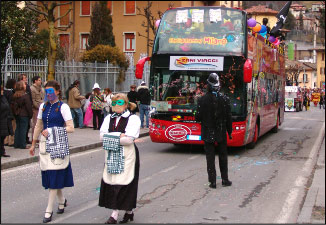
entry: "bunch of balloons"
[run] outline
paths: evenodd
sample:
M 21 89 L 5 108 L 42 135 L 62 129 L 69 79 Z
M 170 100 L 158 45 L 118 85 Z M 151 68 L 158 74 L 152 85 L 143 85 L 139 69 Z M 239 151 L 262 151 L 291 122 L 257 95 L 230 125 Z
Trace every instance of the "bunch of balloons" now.
M 252 28 L 253 32 L 259 33 L 262 36 L 266 39 L 267 39 L 267 27 L 265 25 L 261 25 L 258 23 L 257 23 L 255 19 L 251 18 L 247 21 L 247 25 L 251 28 Z M 280 44 L 280 43 L 279 39 L 274 37 L 275 36 L 269 36 L 269 38 L 268 40 L 276 46 Z
M 158 29 L 160 22 L 159 18 L 158 20 L 156 20 L 155 25 L 156 29 L 157 27 Z

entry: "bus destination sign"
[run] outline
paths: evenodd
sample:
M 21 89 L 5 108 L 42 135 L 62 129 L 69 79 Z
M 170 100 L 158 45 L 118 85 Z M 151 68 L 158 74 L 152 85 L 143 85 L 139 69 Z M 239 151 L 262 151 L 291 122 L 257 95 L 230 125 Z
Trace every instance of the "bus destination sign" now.
M 170 65 L 169 69 L 172 70 L 200 70 L 219 71 L 223 71 L 224 59 L 224 57 L 217 57 L 197 56 L 170 56 Z

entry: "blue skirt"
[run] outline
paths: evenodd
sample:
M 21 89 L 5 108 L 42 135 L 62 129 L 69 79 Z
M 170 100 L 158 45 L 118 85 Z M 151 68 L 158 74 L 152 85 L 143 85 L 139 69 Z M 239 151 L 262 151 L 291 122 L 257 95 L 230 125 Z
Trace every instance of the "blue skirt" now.
M 46 189 L 50 188 L 51 189 L 61 189 L 65 187 L 72 187 L 74 186 L 72 170 L 70 161 L 69 164 L 67 168 L 60 170 L 53 170 L 41 171 L 42 177 L 42 186 Z

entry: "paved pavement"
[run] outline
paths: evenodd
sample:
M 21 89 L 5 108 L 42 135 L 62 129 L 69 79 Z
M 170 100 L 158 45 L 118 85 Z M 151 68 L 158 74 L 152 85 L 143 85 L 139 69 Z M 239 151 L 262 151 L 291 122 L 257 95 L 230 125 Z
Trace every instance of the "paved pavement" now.
M 103 144 L 100 140 L 99 130 L 93 130 L 93 128 L 87 128 L 83 129 L 75 128 L 75 131 L 72 133 L 68 133 L 68 137 L 70 149 L 71 154 L 99 147 Z M 39 158 L 38 153 L 39 149 L 36 147 L 34 156 L 30 156 L 28 149 L 16 149 L 12 147 L 5 146 L 6 153 L 12 157 L 1 157 L 1 170 L 6 169 L 27 164 L 34 162 L 38 162 Z M 140 133 L 140 137 L 149 136 L 149 128 L 141 128 Z
M 310 187 L 308 187 L 308 191 L 302 208 L 298 218 L 297 223 L 310 224 L 310 223 L 315 224 L 325 224 L 325 137 L 322 144 L 320 148 L 319 154 L 313 175 L 312 182 Z

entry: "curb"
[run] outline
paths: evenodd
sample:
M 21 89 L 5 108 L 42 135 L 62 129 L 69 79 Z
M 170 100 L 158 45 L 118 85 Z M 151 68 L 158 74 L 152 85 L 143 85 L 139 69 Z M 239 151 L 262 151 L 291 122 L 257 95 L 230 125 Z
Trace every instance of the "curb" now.
M 310 152 L 308 159 L 304 164 L 299 176 L 296 179 L 293 186 L 290 190 L 286 199 L 281 209 L 281 211 L 274 222 L 275 223 L 298 223 L 298 217 L 300 217 L 301 212 L 308 210 L 304 208 L 305 201 L 309 199 L 306 198 L 308 194 L 306 186 L 309 185 L 310 179 L 314 174 L 315 168 L 322 143 L 325 137 L 325 121 L 321 128 L 314 144 Z
M 314 207 L 317 199 L 318 191 L 319 188 L 317 187 L 312 186 L 313 182 L 313 179 L 316 179 L 315 175 L 316 171 L 316 167 L 320 161 L 320 152 L 323 151 L 322 146 L 322 144 L 325 138 L 325 124 L 324 124 L 322 133 L 320 136 L 322 137 L 321 140 L 317 140 L 321 143 L 318 143 L 318 150 L 316 153 L 316 157 L 313 161 L 312 167 L 311 169 L 310 176 L 312 176 L 312 180 L 308 190 L 304 199 L 304 202 L 300 212 L 297 219 L 296 223 L 301 224 L 306 224 L 311 223 L 311 218 L 313 210 Z
M 304 204 L 300 213 L 297 220 L 297 223 L 303 224 L 314 223 L 312 220 L 312 216 L 314 209 L 315 206 L 319 206 L 322 199 L 318 199 L 318 195 L 321 190 L 318 186 L 313 186 L 314 180 L 314 179 L 318 179 L 318 175 L 319 177 L 317 170 L 318 170 L 318 166 L 323 166 L 325 165 L 322 161 L 323 156 L 325 153 L 322 148 L 322 146 L 320 146 L 318 157 L 313 173 L 314 173 L 312 183 L 310 187 L 309 188 Z M 317 221 L 317 220 L 314 222 L 323 222 L 321 221 Z M 322 141 L 325 141 L 325 137 L 324 135 L 324 140 Z
M 1 170 L 9 169 L 15 167 L 24 165 L 36 162 L 40 161 L 39 160 L 39 156 L 33 156 L 33 157 L 22 159 L 21 159 L 14 161 L 8 162 L 1 164 Z M 78 146 L 70 148 L 70 154 L 78 153 L 84 151 L 86 151 L 92 149 L 97 148 L 102 146 L 102 142 L 97 142 L 95 143 L 94 143 L 86 145 Z M 145 132 L 147 133 L 141 133 L 139 136 L 139 138 L 146 137 L 144 136 L 149 136 L 149 132 Z

